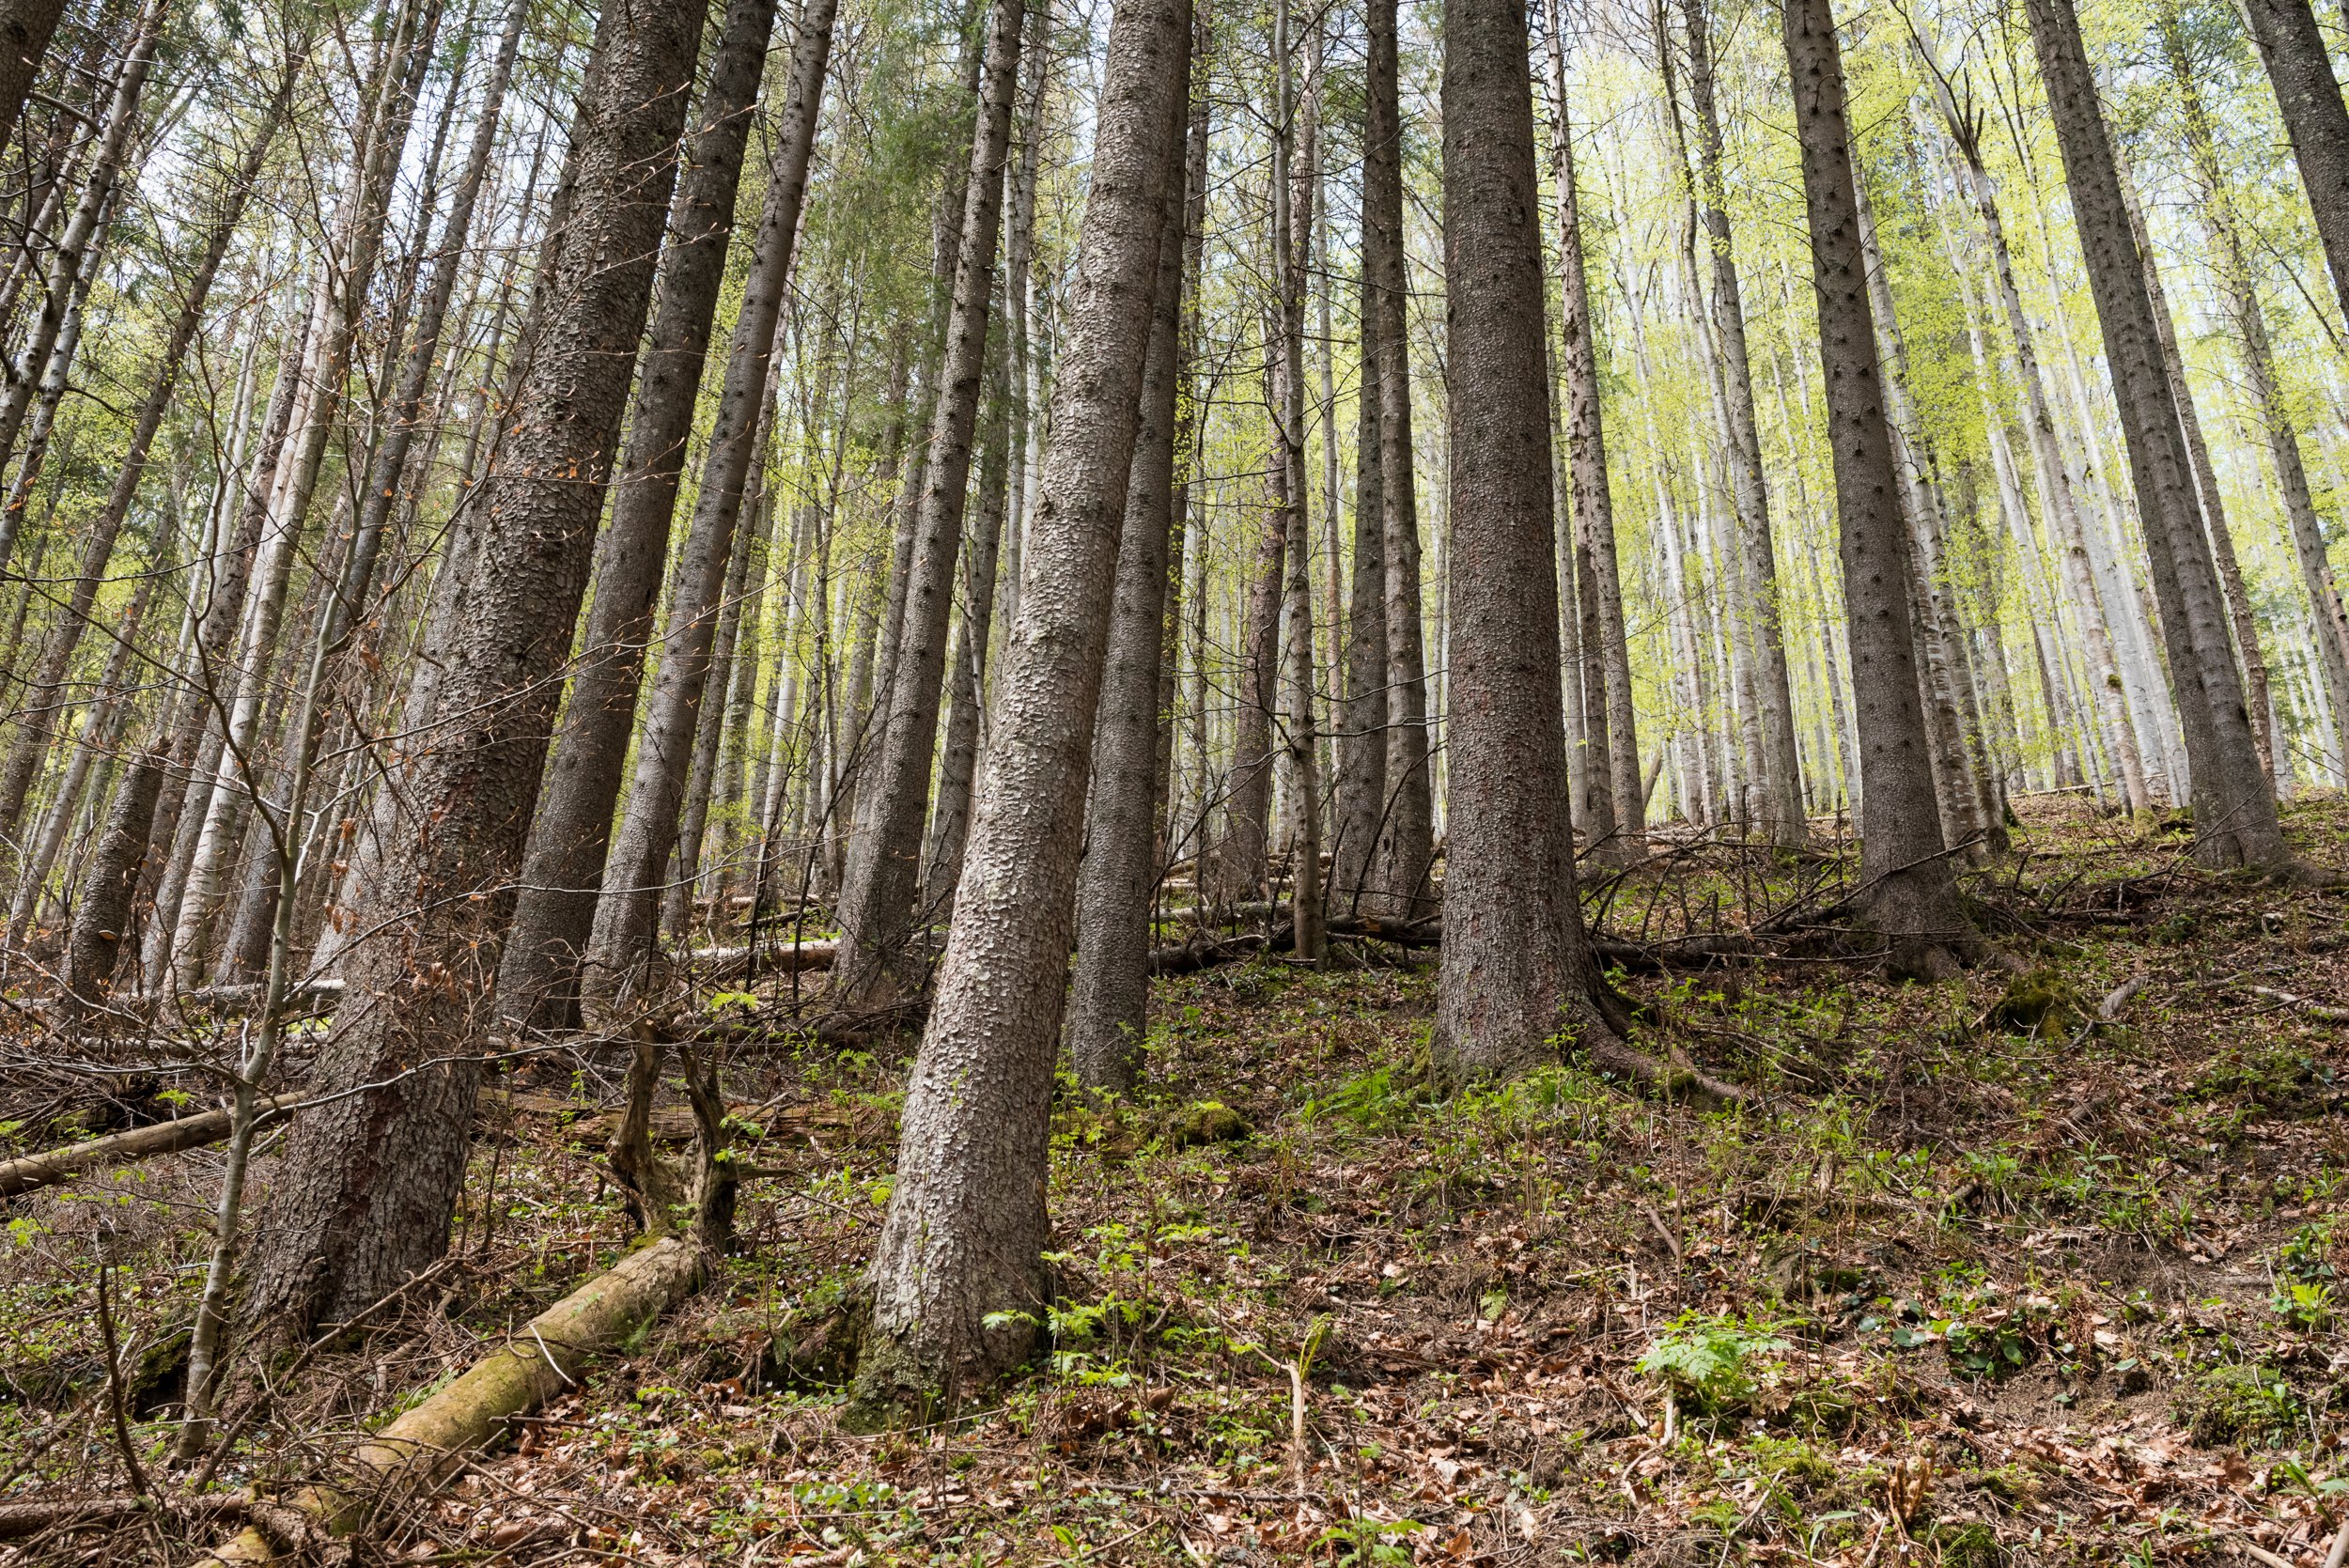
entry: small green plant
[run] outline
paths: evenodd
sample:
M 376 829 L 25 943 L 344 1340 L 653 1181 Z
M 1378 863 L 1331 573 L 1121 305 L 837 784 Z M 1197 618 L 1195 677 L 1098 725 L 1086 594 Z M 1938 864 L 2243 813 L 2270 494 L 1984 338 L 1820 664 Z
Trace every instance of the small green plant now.
M 2302 1330 L 2313 1331 L 2330 1325 L 2338 1302 L 2335 1290 L 2336 1270 L 2330 1260 L 2333 1246 L 2332 1220 L 2330 1216 L 2297 1230 L 2278 1251 L 2271 1307 L 2279 1316 Z
M 1697 1411 L 1717 1416 L 1732 1412 L 1752 1397 L 1760 1386 L 1760 1358 L 1789 1348 L 1789 1342 L 1779 1335 L 1777 1324 L 1750 1317 L 1739 1318 L 1691 1312 L 1684 1315 L 1642 1356 L 1638 1368 Z
M 2272 1370 L 2256 1364 L 2234 1363 L 2215 1366 L 2181 1383 L 2173 1398 L 2173 1408 L 2195 1443 L 2206 1447 L 2272 1443 L 2289 1436 L 2298 1424 L 2301 1406 L 2290 1385 Z

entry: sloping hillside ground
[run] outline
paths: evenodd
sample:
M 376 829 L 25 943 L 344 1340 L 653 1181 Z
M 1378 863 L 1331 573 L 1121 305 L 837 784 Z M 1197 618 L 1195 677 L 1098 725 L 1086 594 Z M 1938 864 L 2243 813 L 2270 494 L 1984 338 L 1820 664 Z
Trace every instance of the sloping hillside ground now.
M 864 1259 L 886 1197 L 903 1043 L 851 1055 L 782 1039 L 732 1046 L 726 1089 L 771 1136 L 749 1145 L 739 1255 L 704 1290 L 433 1498 L 384 1498 L 353 1560 L 479 1564 L 617 1561 L 1844 1564 L 2321 1562 L 2349 1512 L 2349 1192 L 2347 898 L 2196 872 L 2174 836 L 2126 842 L 2113 825 L 2041 802 L 2012 861 L 1974 884 L 2030 974 L 1986 969 L 1944 986 L 1882 986 L 1815 952 L 1709 972 L 1620 976 L 1659 1021 L 1646 1035 L 1763 1094 L 1763 1109 L 1713 1113 L 1641 1098 L 1566 1063 L 1504 1088 L 1439 1099 L 1421 1086 L 1434 955 L 1322 975 L 1259 959 L 1164 982 L 1156 994 L 1149 1098 L 1123 1117 L 1058 1116 L 1052 1197 L 1062 1250 L 1049 1357 L 968 1421 L 875 1439 L 842 1434 L 817 1330 Z M 537 1088 L 491 1108 L 450 1264 L 347 1345 L 315 1354 L 242 1438 L 221 1479 L 280 1494 L 613 1257 L 629 1238 L 593 1124 L 545 1108 L 614 1102 L 622 1060 L 593 1054 L 535 1063 Z M 127 1367 L 190 1315 L 219 1153 L 207 1149 L 15 1201 L 0 1267 L 0 1498 L 131 1496 L 95 1319 L 101 1254 Z M 1797 894 L 1806 877 L 1714 846 L 1605 894 L 1617 935 L 1724 928 Z M 0 1562 L 186 1562 L 224 1527 L 188 1509 L 0 1544 Z M 150 1487 L 167 1494 L 168 1384 L 141 1392 L 134 1372 L 124 1426 Z M 2315 862 L 2349 867 L 2349 808 L 2300 805 L 2293 828 Z M 53 1119 L 71 1095 L 54 1075 L 14 1099 Z M 20 1147 L 55 1141 L 46 1124 L 10 1126 Z

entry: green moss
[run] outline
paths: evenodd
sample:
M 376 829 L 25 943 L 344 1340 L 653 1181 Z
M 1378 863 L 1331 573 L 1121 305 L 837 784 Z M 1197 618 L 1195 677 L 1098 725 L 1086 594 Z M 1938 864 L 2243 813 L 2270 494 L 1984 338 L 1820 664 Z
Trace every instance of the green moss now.
M 2061 976 L 2051 970 L 2038 969 L 2013 978 L 2000 999 L 1990 1010 L 1989 1022 L 2003 1031 L 2043 1039 L 2065 1037 L 2078 1028 L 2086 1017 L 2077 996 Z
M 1170 1145 L 1178 1148 L 1221 1142 L 1235 1142 L 1246 1139 L 1254 1130 L 1247 1119 L 1220 1101 L 1207 1100 L 1193 1103 L 1174 1115 L 1167 1124 L 1165 1138 Z
M 1936 1548 L 1940 1568 L 2002 1568 L 2010 1559 L 1994 1531 L 1984 1523 L 1977 1522 L 1936 1522 L 1923 1532 L 1923 1539 Z

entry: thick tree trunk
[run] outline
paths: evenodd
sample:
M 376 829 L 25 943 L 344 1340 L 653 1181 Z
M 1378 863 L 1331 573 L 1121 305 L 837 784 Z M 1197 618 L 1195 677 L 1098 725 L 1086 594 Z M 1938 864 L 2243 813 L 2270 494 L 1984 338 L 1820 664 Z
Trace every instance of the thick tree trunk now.
M 64 8 L 64 0 L 7 0 L 0 8 L 0 148 L 5 148 L 17 128 L 23 103 L 30 95 Z
M 531 834 L 511 935 L 501 964 L 497 988 L 507 1017 L 549 1028 L 576 1022 L 576 965 L 591 938 L 657 598 L 664 574 L 679 484 L 733 229 L 743 157 L 766 62 L 776 0 L 729 0 L 681 178 L 611 517 L 597 547 L 594 598 L 582 637 L 582 653 L 549 769 L 545 800 Z
M 476 1038 L 545 759 L 556 693 L 544 678 L 568 654 L 651 287 L 703 16 L 698 7 L 610 0 L 601 14 L 561 195 L 567 226 L 543 280 L 544 305 L 525 352 L 528 366 L 482 499 L 486 520 L 466 613 L 440 687 L 439 714 L 458 716 L 412 775 L 412 836 L 394 845 L 355 921 L 367 939 L 345 955 L 349 998 L 313 1071 L 313 1087 L 334 1096 L 298 1118 L 274 1188 L 276 1217 L 257 1264 L 253 1310 L 301 1324 L 358 1312 L 441 1254 L 463 1171 L 480 1064 L 450 1044 Z
M 1172 505 L 1186 201 L 1173 198 L 1165 206 L 1114 583 L 1106 661 L 1095 726 L 1084 853 L 1077 881 L 1077 961 L 1066 1033 L 1080 1085 L 1097 1092 L 1129 1094 L 1140 1079 L 1151 954 L 1150 908 L 1157 879 L 1153 822 L 1158 776 L 1159 699 Z
M 103 833 L 90 857 L 76 905 L 67 950 L 66 990 L 79 1004 L 101 1006 L 110 995 L 132 925 L 139 866 L 147 851 L 154 804 L 165 775 L 165 758 L 161 752 L 149 749 L 130 761 L 118 780 Z
M 1375 299 L 1372 330 L 1377 334 L 1388 650 L 1388 749 L 1385 784 L 1391 800 L 1384 814 L 1373 902 L 1380 913 L 1411 916 L 1426 912 L 1434 895 L 1430 882 L 1434 847 L 1431 742 L 1422 615 L 1421 553 L 1412 456 L 1411 389 L 1402 199 L 1402 133 L 1397 76 L 1396 8 L 1392 0 L 1369 0 L 1362 218 L 1365 272 Z
M 1280 615 L 1285 580 L 1286 519 L 1284 506 L 1266 506 L 1249 570 L 1240 658 L 1232 772 L 1226 793 L 1225 831 L 1218 852 L 1218 898 L 1233 903 L 1260 901 L 1270 896 L 1270 857 L 1276 717 L 1279 699 Z M 1268 490 L 1276 493 L 1286 486 L 1286 460 L 1277 442 L 1268 456 Z M 1268 374 L 1266 388 L 1268 401 L 1274 390 Z
M 2294 861 L 2279 825 L 2273 785 L 2261 770 L 2208 540 L 2201 528 L 2175 401 L 2162 360 L 2142 264 L 2127 219 L 2116 166 L 2070 0 L 2030 0 L 2030 25 L 2058 132 L 2123 429 L 2191 776 L 2198 856 L 2208 863 L 2282 867 Z
M 626 1005 L 657 945 L 661 883 L 674 848 L 723 598 L 722 591 L 764 421 L 770 366 L 792 264 L 836 10 L 834 0 L 817 0 L 802 17 L 776 150 L 689 531 L 672 579 L 662 652 L 634 763 L 623 824 L 612 849 L 581 980 L 583 999 L 592 1011 Z
M 1544 288 L 1525 11 L 1517 0 L 1447 0 L 1442 89 L 1444 233 L 1451 369 L 1450 722 L 1447 734 L 1448 846 L 1436 1042 L 1438 1071 L 1454 1081 L 1505 1075 L 1544 1058 L 1561 1034 L 1595 1048 L 1613 1044 L 1613 1031 L 1595 1006 L 1600 983 L 1579 908 L 1562 710 L 1547 353 L 1525 323 L 1541 319 Z
M 904 617 L 876 764 L 859 786 L 864 806 L 840 899 L 839 919 L 847 960 L 834 971 L 832 1004 L 848 1012 L 870 1008 L 920 989 L 926 956 L 910 951 L 918 924 L 916 903 L 950 623 L 964 526 L 973 436 L 981 399 L 1012 106 L 1021 44 L 1021 0 L 992 0 L 953 283 L 915 547 L 904 598 Z
M 1860 237 L 1841 60 L 1828 0 L 1785 0 L 1783 31 L 1795 99 L 1837 493 L 1839 531 L 1861 773 L 1861 889 L 1854 899 L 1861 919 L 1890 945 L 1890 964 L 1897 970 L 1938 975 L 1953 968 L 1951 947 L 1971 938 L 1944 847 L 1933 788 L 1910 621 L 1910 570 L 1897 498 L 1899 487 Z
M 935 1001 L 907 1095 L 894 1187 L 870 1273 L 871 1312 L 851 1415 L 867 1423 L 948 1405 L 1025 1356 L 1044 1312 L 1048 1127 L 1091 750 L 1165 210 L 1179 190 L 1176 149 L 1187 94 L 1190 20 L 1187 0 L 1122 0 L 1113 13 L 1098 99 L 1093 163 L 1031 551 L 1033 567 L 1003 660 L 990 747 Z

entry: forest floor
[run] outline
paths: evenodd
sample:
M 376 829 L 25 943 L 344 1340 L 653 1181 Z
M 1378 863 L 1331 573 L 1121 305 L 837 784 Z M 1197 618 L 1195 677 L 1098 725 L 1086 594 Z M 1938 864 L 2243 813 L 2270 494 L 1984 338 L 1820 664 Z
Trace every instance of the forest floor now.
M 1566 1061 L 1502 1088 L 1439 1098 L 1423 1086 L 1434 955 L 1322 974 L 1259 958 L 1158 984 L 1146 1096 L 1116 1118 L 1064 1109 L 1052 1147 L 1059 1297 L 1041 1363 L 968 1421 L 875 1438 L 850 1436 L 796 1347 L 859 1275 L 887 1199 L 904 1042 L 848 1055 L 788 1038 L 733 1046 L 726 1088 L 771 1135 L 753 1145 L 737 1255 L 707 1287 L 434 1496 L 382 1507 L 356 1559 L 410 1562 L 1247 1563 L 2025 1564 L 2255 1562 L 2316 1568 L 2349 1514 L 2349 898 L 2198 872 L 2176 836 L 2128 840 L 2112 822 L 2038 802 L 2009 861 L 1973 882 L 2027 974 L 1989 967 L 1943 985 L 1882 985 L 1823 958 L 1617 981 L 1654 1018 L 1645 1035 L 1760 1092 L 1761 1106 L 1715 1113 L 1641 1097 Z M 325 1470 L 367 1424 L 436 1385 L 628 1244 L 591 1112 L 618 1095 L 617 1054 L 539 1061 L 537 1089 L 492 1105 L 448 1265 L 352 1343 L 316 1356 L 221 1472 L 268 1491 Z M 0 1503 L 30 1497 L 127 1495 L 95 1318 L 101 1255 L 127 1365 L 190 1317 L 221 1156 L 207 1149 L 99 1174 L 12 1202 L 0 1261 Z M 1602 893 L 1617 935 L 1736 927 L 1800 879 L 1731 846 L 1702 846 Z M 0 1543 L 0 1562 L 188 1562 L 218 1534 L 186 1516 Z M 172 1389 L 133 1379 L 123 1430 L 160 1487 Z M 2313 862 L 2349 869 L 2349 804 L 2296 805 L 2289 825 Z M 42 1110 L 0 1127 L 20 1147 L 57 1142 L 55 1075 L 0 1100 Z

